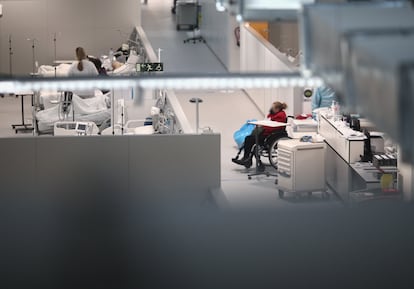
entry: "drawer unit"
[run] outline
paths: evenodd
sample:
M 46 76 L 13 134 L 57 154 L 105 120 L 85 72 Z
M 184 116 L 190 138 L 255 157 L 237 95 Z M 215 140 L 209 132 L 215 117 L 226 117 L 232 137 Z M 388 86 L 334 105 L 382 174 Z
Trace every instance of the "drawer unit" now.
M 306 191 L 311 192 L 325 189 L 325 161 L 326 143 L 315 143 L 301 142 L 295 138 L 291 140 L 281 140 L 278 144 L 278 186 L 283 190 L 297 192 Z

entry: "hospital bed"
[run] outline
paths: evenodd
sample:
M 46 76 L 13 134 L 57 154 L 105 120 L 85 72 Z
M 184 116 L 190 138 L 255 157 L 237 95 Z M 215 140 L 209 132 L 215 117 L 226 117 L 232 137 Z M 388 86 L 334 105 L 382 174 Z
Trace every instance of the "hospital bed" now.
M 38 76 L 45 77 L 55 77 L 55 67 L 56 69 L 56 77 L 64 77 L 68 76 L 69 70 L 71 66 L 71 64 L 66 63 L 62 63 L 56 66 L 47 65 L 43 65 L 39 66 L 38 71 Z
M 109 75 L 129 75 L 136 72 L 136 65 L 140 60 L 140 56 L 132 49 L 129 54 L 128 58 L 125 63 L 117 61 L 113 61 L 110 57 L 104 55 L 101 57 L 102 67 L 106 70 Z M 47 65 L 42 65 L 38 67 L 37 76 L 42 77 L 67 77 L 71 66 L 73 61 L 63 61 L 63 63 L 59 63 L 59 61 L 56 61 L 57 66 Z M 119 66 L 114 69 L 113 66 L 116 62 Z
M 99 129 L 94 122 L 65 121 L 61 122 L 59 121 L 54 124 L 53 133 L 56 136 L 83 136 L 98 135 L 99 133 Z
M 63 92 L 57 91 L 41 91 L 38 96 L 38 103 L 41 110 L 36 113 L 36 118 L 37 132 L 40 134 L 53 134 L 55 123 L 60 121 L 73 120 L 86 122 L 90 121 L 104 129 L 106 125 L 111 120 L 110 99 L 108 95 L 104 96 L 100 90 L 95 90 L 94 95 L 92 98 L 79 97 L 74 90 L 73 99 L 64 114 L 62 111 L 62 102 Z M 108 71 L 108 75 L 112 76 L 125 75 L 130 75 L 136 73 L 136 64 L 140 61 L 140 57 L 136 52 L 132 48 L 125 63 L 117 62 L 120 66 L 111 71 Z M 57 66 L 41 65 L 38 69 L 38 77 L 67 77 L 71 66 L 69 61 L 60 62 L 56 61 Z M 124 121 L 121 126 L 115 126 L 116 130 L 125 128 L 130 133 L 135 133 L 135 125 L 138 126 L 136 122 L 129 123 L 127 127 Z M 108 63 L 112 70 L 113 61 L 112 57 L 102 56 L 102 67 L 107 69 Z M 137 133 L 151 133 L 148 128 L 143 129 L 138 129 Z M 133 123 L 134 127 L 130 127 Z M 111 129 L 111 134 L 114 132 Z
M 156 132 L 153 125 L 146 124 L 147 121 L 148 123 L 148 119 L 141 119 L 137 120 L 131 120 L 126 122 L 124 126 L 120 124 L 115 124 L 113 128 L 111 127 L 105 128 L 107 129 L 102 130 L 101 135 L 147 135 L 156 133 Z
M 144 119 L 127 119 L 129 118 L 127 113 L 126 106 L 124 99 L 119 99 L 114 103 L 113 112 L 113 123 L 105 127 L 105 124 L 102 126 L 101 135 L 144 135 L 158 133 L 156 130 L 157 126 L 154 122 L 154 120 L 159 119 L 151 112 L 152 116 Z
M 72 99 L 64 110 L 64 102 L 62 98 L 55 105 L 36 113 L 37 131 L 41 134 L 53 134 L 54 123 L 65 120 L 71 120 L 89 122 L 94 122 L 98 127 L 110 118 L 111 116 L 108 99 L 109 97 L 108 93 L 104 95 L 101 91 L 97 91 L 94 97 L 84 99 L 73 93 Z

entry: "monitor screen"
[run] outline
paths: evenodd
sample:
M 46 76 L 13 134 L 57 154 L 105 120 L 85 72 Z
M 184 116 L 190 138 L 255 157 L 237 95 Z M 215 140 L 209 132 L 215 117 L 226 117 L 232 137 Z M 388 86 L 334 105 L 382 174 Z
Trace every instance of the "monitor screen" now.
M 86 129 L 86 125 L 84 124 L 78 124 L 78 126 L 77 130 L 85 131 Z

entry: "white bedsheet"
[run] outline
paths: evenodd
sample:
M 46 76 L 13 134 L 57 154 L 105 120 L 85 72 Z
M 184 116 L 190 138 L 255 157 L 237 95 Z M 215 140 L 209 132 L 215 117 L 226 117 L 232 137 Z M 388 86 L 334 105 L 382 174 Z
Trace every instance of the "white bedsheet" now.
M 61 99 L 61 94 L 64 93 L 59 91 L 53 90 L 44 90 L 40 92 L 39 99 L 39 103 L 45 108 L 43 109 L 48 109 L 57 105 L 56 103 Z M 94 96 L 102 96 L 103 94 L 101 90 L 97 89 L 94 92 Z M 84 102 L 87 103 L 89 102 Z
M 42 90 L 44 91 L 40 91 L 39 98 L 39 103 L 44 109 L 48 109 L 57 105 L 56 102 L 59 101 L 61 93 L 55 90 Z
M 119 75 L 123 75 L 135 73 L 136 71 L 136 64 L 140 61 L 140 57 L 133 51 L 131 51 L 131 52 L 127 61 L 127 62 L 118 68 L 114 70 L 113 70 L 111 74 Z
M 46 77 L 54 77 L 55 75 L 55 68 L 54 66 L 46 65 L 42 65 L 38 68 L 38 72 L 41 76 Z M 61 77 L 68 76 L 68 73 L 71 66 L 71 64 L 68 64 L 64 63 L 57 66 L 56 67 L 56 76 Z
M 75 113 L 79 114 L 80 115 L 91 114 L 107 109 L 106 98 L 106 96 L 102 94 L 102 92 L 95 94 L 95 97 L 83 99 L 78 96 L 79 95 L 74 94 L 72 98 L 72 103 L 74 107 Z
M 75 114 L 75 121 L 90 121 L 95 122 L 98 126 L 101 124 L 111 116 L 110 109 L 107 108 L 106 96 L 101 93 L 94 97 L 86 99 L 83 99 L 76 95 L 73 95 L 72 100 L 72 105 L 68 109 L 68 115 L 69 119 L 72 119 L 73 113 L 73 107 Z M 60 106 L 55 106 L 41 111 L 36 114 L 36 118 L 38 122 L 38 128 L 40 132 L 49 132 L 53 131 L 53 126 L 56 121 L 61 121 L 59 112 Z
M 109 75 L 122 75 L 131 74 L 135 72 L 136 72 L 136 66 L 135 64 L 131 64 L 125 63 L 127 64 L 124 64 L 118 68 L 112 71 L 113 72 Z

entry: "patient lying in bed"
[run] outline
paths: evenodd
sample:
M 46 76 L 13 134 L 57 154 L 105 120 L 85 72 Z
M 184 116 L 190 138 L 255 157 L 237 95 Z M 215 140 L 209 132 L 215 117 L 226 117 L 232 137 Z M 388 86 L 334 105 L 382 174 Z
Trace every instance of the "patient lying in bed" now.
M 126 63 L 122 63 L 117 61 L 112 61 L 112 66 L 113 70 L 111 74 L 118 75 L 124 75 L 131 74 L 135 72 L 136 72 L 136 65 L 139 61 L 139 57 L 135 52 L 131 52 Z
M 126 62 L 124 63 L 117 61 L 111 61 L 107 56 L 103 61 L 99 60 L 99 68 L 97 66 L 97 69 L 100 75 L 104 74 L 106 75 L 108 70 L 109 74 L 120 75 L 127 75 L 136 72 L 136 64 L 139 62 L 140 58 L 134 51 L 131 51 L 128 58 Z M 38 74 L 43 77 L 55 77 L 55 66 L 47 65 L 41 65 L 38 69 Z M 56 66 L 56 77 L 68 77 L 71 65 L 70 63 L 63 63 Z M 88 58 L 93 58 L 92 56 L 88 56 Z M 82 95 L 82 92 L 79 92 L 79 95 Z
M 109 95 L 105 95 L 99 90 L 95 90 L 95 96 L 90 98 L 84 99 L 73 93 L 71 105 L 68 108 L 66 114 L 69 119 L 75 118 L 76 121 L 90 121 L 94 122 L 99 126 L 106 120 L 110 118 L 109 99 Z M 56 105 L 47 109 L 40 111 L 36 114 L 36 118 L 39 132 L 44 133 L 51 133 L 53 130 L 53 126 L 55 122 L 63 120 L 62 105 Z
M 50 65 L 40 65 L 38 69 L 38 73 L 40 76 L 47 77 L 55 77 L 55 67 Z M 63 63 L 56 66 L 56 76 L 59 77 L 64 77 L 68 76 L 68 74 L 71 64 Z

